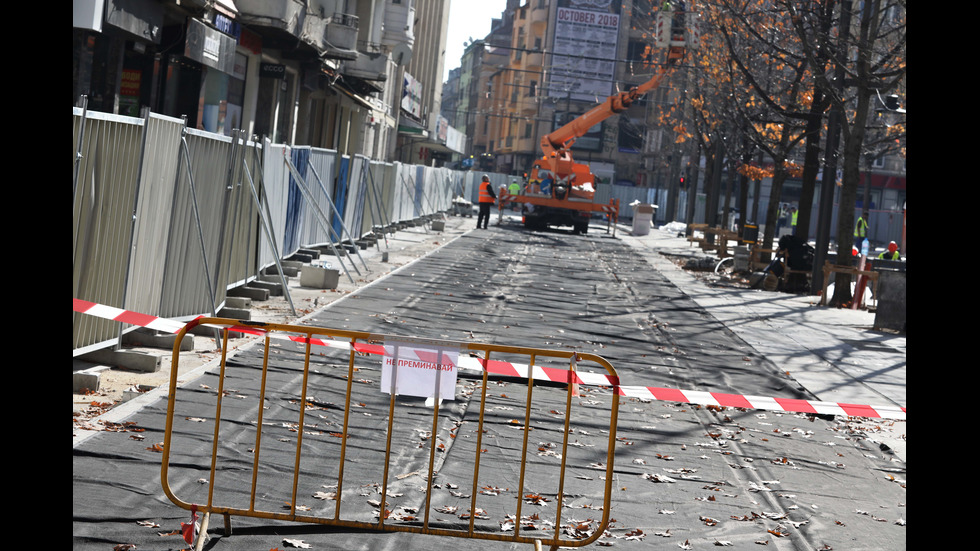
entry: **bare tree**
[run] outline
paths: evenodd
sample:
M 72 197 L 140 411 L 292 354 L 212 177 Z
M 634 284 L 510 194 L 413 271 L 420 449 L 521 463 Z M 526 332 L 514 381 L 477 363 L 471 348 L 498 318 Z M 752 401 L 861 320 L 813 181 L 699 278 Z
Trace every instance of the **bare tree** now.
M 844 266 L 854 265 L 849 253 L 853 240 L 857 191 L 861 176 L 860 166 L 866 145 L 867 130 L 874 111 L 873 106 L 879 95 L 903 86 L 906 72 L 906 7 L 904 2 L 884 2 L 880 0 L 868 0 L 862 3 L 860 12 L 854 12 L 852 0 L 842 0 L 836 14 L 837 43 L 831 48 L 825 48 L 831 33 L 814 32 L 813 18 L 795 8 L 794 3 L 788 3 L 797 36 L 801 37 L 804 52 L 814 65 L 822 58 L 823 52 L 830 52 L 833 69 L 815 73 L 817 85 L 821 92 L 844 116 L 840 117 L 840 130 L 843 138 L 842 157 L 842 178 L 839 201 L 837 236 L 838 244 L 837 264 Z M 831 304 L 844 305 L 851 301 L 850 276 L 838 275 Z M 857 32 L 852 36 L 850 29 L 856 26 Z

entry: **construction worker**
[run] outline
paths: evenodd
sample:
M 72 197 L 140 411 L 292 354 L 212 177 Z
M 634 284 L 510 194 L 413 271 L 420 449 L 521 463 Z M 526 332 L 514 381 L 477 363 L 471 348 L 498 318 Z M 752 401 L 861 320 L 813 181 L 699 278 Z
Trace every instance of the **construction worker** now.
M 519 195 L 521 186 L 516 179 L 512 179 L 512 181 L 508 188 L 508 194 L 515 196 Z M 513 210 L 519 210 L 519 203 L 515 202 L 511 202 L 511 206 Z
M 882 252 L 877 258 L 881 259 L 899 261 L 901 260 L 901 256 L 897 249 L 898 249 L 896 242 L 892 241 L 888 244 L 887 251 Z
M 866 209 L 862 216 L 857 219 L 854 231 L 854 246 L 859 250 L 861 250 L 863 242 L 867 236 L 869 213 Z
M 544 177 L 539 184 L 540 192 L 547 195 L 551 195 L 551 189 L 553 181 L 552 175 L 549 171 Z
M 481 221 L 483 229 L 487 229 L 490 216 L 490 208 L 494 203 L 496 199 L 496 195 L 492 188 L 488 174 L 484 174 L 479 189 L 479 211 L 477 223 L 477 228 L 481 228 Z
M 796 235 L 797 224 L 798 220 L 798 210 L 795 206 L 791 208 L 791 225 L 792 235 Z

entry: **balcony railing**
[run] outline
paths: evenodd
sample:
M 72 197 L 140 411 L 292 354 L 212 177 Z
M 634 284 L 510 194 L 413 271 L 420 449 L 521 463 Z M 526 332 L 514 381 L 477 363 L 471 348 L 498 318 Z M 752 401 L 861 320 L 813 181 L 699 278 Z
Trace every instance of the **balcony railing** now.
M 340 26 L 348 27 L 357 30 L 359 27 L 359 19 L 356 15 L 340 13 L 336 13 L 328 18 L 328 23 Z
M 335 13 L 327 19 L 327 23 L 325 37 L 330 46 L 339 50 L 347 50 L 353 52 L 356 48 L 359 20 L 357 16 L 349 14 Z

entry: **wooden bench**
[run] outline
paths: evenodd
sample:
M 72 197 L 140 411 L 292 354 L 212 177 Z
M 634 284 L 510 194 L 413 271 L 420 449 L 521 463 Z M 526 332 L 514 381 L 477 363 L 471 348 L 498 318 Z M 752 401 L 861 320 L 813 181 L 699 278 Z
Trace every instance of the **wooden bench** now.
M 706 224 L 690 224 L 689 227 L 691 233 L 687 236 L 687 240 L 693 244 L 695 243 L 700 244 L 706 240 L 702 237 L 697 237 L 696 234 L 698 232 L 704 233 L 704 230 L 709 226 Z
M 832 264 L 827 260 L 823 267 L 823 286 L 820 306 L 827 306 L 827 291 L 829 283 L 829 274 L 834 273 L 849 274 L 854 276 L 853 281 L 856 281 L 857 276 L 866 276 L 873 284 L 872 297 L 876 304 L 878 293 L 878 282 L 880 273 L 868 270 L 860 270 L 853 266 L 839 266 Z
M 762 258 L 762 254 L 768 254 L 769 259 L 776 251 L 773 249 L 764 249 L 758 246 L 751 246 L 749 254 L 749 269 L 752 271 L 758 271 L 764 269 L 768 266 L 770 261 Z
M 738 238 L 737 233 L 733 231 L 715 227 L 710 227 L 706 224 L 691 224 L 691 235 L 687 237 L 688 241 L 699 246 L 702 251 L 717 251 L 720 258 L 724 258 L 732 255 L 728 251 L 728 242 L 733 241 L 738 242 Z M 694 232 L 700 232 L 704 237 L 697 237 Z M 713 240 L 709 239 L 710 236 L 714 236 Z

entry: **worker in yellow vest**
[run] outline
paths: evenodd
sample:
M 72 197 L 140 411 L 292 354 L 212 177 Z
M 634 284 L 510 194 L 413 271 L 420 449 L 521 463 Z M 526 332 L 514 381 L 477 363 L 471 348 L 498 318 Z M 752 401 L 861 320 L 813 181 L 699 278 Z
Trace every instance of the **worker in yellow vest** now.
M 515 196 L 519 195 L 521 187 L 516 179 L 512 179 L 511 183 L 508 187 L 508 194 Z M 511 208 L 514 210 L 518 210 L 521 204 L 516 202 L 511 202 Z
M 869 213 L 866 209 L 861 216 L 857 220 L 854 231 L 854 246 L 859 250 L 861 250 L 863 241 L 867 236 Z
M 878 257 L 879 259 L 899 261 L 901 260 L 901 256 L 897 249 L 899 249 L 897 245 L 893 240 L 888 244 L 887 251 L 882 252 Z

